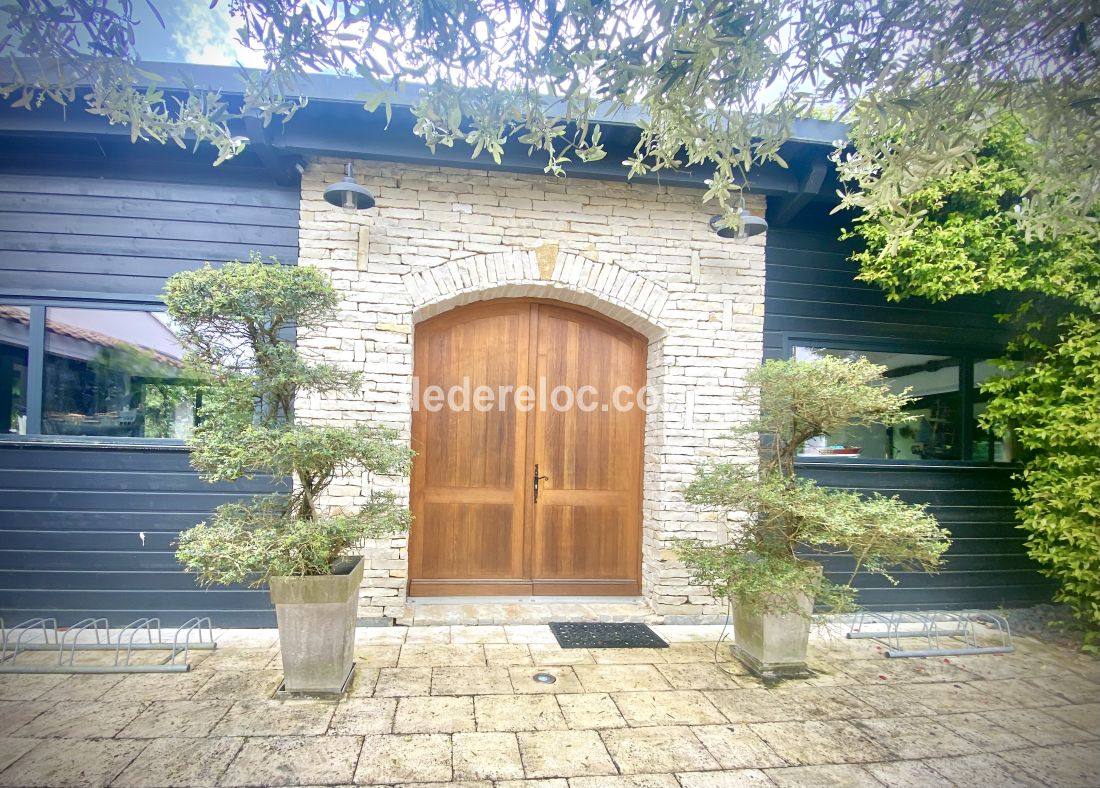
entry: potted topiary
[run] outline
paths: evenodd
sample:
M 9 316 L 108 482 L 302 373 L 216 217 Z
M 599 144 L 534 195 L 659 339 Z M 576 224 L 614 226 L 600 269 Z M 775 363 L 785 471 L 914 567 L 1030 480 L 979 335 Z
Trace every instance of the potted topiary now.
M 951 540 L 923 506 L 907 504 L 895 497 L 824 488 L 795 474 L 795 458 L 806 441 L 850 425 L 893 424 L 909 420 L 903 409 L 909 398 L 891 393 L 883 384 L 884 368 L 866 361 L 826 357 L 812 361 L 770 361 L 746 375 L 745 401 L 759 415 L 735 431 L 735 440 L 755 462 L 725 462 L 704 466 L 684 492 L 687 501 L 731 516 L 729 539 L 718 545 L 687 539 L 677 544 L 680 557 L 693 572 L 694 582 L 709 587 L 714 595 L 733 604 L 735 655 L 753 672 L 768 678 L 805 676 L 810 621 L 815 602 L 831 612 L 847 612 L 855 607 L 854 579 L 859 571 L 888 575 L 891 567 L 915 567 L 935 573 Z M 851 556 L 851 574 L 845 583 L 826 580 L 822 565 L 799 556 L 808 552 Z
M 210 520 L 180 534 L 177 559 L 205 585 L 237 583 L 268 584 L 276 609 L 286 692 L 335 695 L 345 687 L 353 667 L 354 629 L 363 559 L 350 553 L 357 542 L 406 530 L 410 518 L 407 509 L 386 492 L 376 492 L 356 511 L 335 511 L 324 507 L 320 498 L 332 480 L 353 470 L 385 475 L 406 474 L 412 454 L 393 429 L 369 425 L 342 426 L 297 423 L 294 404 L 300 396 L 357 389 L 359 375 L 334 365 L 307 360 L 294 345 L 294 331 L 315 329 L 334 318 L 338 299 L 326 275 L 314 268 L 267 264 L 254 254 L 249 263 L 234 262 L 175 274 L 167 283 L 163 297 L 192 367 L 203 381 L 199 421 L 189 440 L 192 465 L 210 482 L 267 474 L 289 481 L 289 489 L 219 506 Z

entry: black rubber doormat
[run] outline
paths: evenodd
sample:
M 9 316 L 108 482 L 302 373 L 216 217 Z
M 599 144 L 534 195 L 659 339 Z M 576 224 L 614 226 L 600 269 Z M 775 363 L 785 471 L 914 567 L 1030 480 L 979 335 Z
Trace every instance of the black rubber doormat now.
M 667 648 L 668 644 L 655 633 L 649 626 L 638 623 L 600 623 L 552 622 L 548 625 L 562 648 Z

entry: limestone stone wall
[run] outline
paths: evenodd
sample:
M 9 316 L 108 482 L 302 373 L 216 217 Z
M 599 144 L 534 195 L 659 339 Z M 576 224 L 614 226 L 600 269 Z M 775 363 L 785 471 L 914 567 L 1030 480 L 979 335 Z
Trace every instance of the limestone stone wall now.
M 342 177 L 344 160 L 323 159 L 312 161 L 303 177 L 299 263 L 328 271 L 342 298 L 338 319 L 321 332 L 299 336 L 300 347 L 365 374 L 362 390 L 340 398 L 307 398 L 297 404 L 300 418 L 322 422 L 373 420 L 410 432 L 413 333 L 416 322 L 461 304 L 492 298 L 535 295 L 590 307 L 635 328 L 649 338 L 648 384 L 663 404 L 646 418 L 644 483 L 643 595 L 655 613 L 671 621 L 685 621 L 721 612 L 703 588 L 693 587 L 669 546 L 674 538 L 721 539 L 726 524 L 685 504 L 679 491 L 706 457 L 729 456 L 728 427 L 748 415 L 739 409 L 735 396 L 745 373 L 761 359 L 764 298 L 764 239 L 720 240 L 706 224 L 710 214 L 693 189 L 364 161 L 354 162 L 355 177 L 377 195 L 376 209 L 354 213 L 323 202 L 323 188 Z M 365 545 L 367 561 L 359 607 L 361 617 L 403 617 L 407 574 L 406 539 L 401 537 Z M 407 499 L 408 478 L 348 479 L 333 484 L 327 502 L 334 507 L 362 504 L 373 484 L 393 489 Z M 763 198 L 748 198 L 748 208 L 761 215 Z

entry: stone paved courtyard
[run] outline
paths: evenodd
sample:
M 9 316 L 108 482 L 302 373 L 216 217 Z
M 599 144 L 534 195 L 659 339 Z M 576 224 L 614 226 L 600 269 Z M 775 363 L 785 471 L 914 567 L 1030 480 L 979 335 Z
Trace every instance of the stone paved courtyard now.
M 1021 638 L 1013 655 L 887 661 L 875 643 L 815 632 L 811 663 L 818 677 L 767 688 L 714 649 L 721 627 L 656 626 L 671 648 L 658 650 L 561 650 L 546 626 L 514 626 L 379 628 L 358 630 L 358 671 L 350 696 L 340 702 L 272 700 L 281 676 L 274 630 L 221 632 L 216 653 L 195 656 L 191 673 L 171 675 L 0 675 L 0 786 L 249 786 L 383 784 L 418 786 L 445 784 L 483 788 L 729 788 L 733 786 L 1100 786 L 1100 662 Z M 538 669 L 552 673 L 558 681 L 545 686 L 531 679 Z

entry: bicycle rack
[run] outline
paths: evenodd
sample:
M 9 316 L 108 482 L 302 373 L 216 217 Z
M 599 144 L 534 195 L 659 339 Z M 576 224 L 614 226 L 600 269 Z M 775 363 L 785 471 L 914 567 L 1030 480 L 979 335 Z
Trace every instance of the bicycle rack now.
M 211 620 L 207 617 L 193 617 L 176 628 L 170 639 L 166 639 L 159 618 L 143 617 L 129 623 L 113 635 L 107 618 L 86 618 L 67 628 L 59 629 L 54 618 L 32 618 L 7 629 L 0 618 L 0 673 L 59 673 L 64 674 L 87 673 L 164 673 L 190 671 L 189 657 L 192 650 L 212 650 L 216 648 Z M 77 658 L 78 652 L 113 652 L 113 664 L 80 664 Z M 171 652 L 158 663 L 135 663 L 133 659 L 135 652 L 166 651 Z M 32 652 L 52 652 L 57 654 L 57 663 L 31 662 L 20 656 Z
M 1009 653 L 1015 650 L 1012 644 L 1010 626 L 1005 618 L 987 612 L 970 610 L 966 611 L 898 611 L 883 613 L 864 611 L 858 615 L 846 637 L 850 639 L 876 639 L 888 647 L 884 656 L 892 658 L 950 656 Z M 981 645 L 978 624 L 991 628 L 994 645 Z M 926 647 L 914 649 L 902 644 L 902 639 L 924 638 Z

